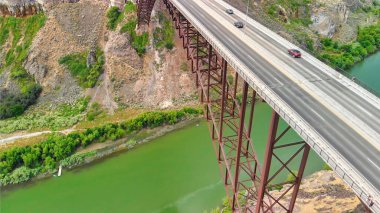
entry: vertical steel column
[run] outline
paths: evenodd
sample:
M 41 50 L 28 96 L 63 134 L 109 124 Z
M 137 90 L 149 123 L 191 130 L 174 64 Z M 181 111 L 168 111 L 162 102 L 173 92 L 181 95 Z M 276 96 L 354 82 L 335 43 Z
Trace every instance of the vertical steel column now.
M 310 146 L 307 144 L 305 144 L 304 152 L 303 153 L 300 166 L 298 172 L 296 179 L 295 185 L 293 191 L 292 197 L 290 201 L 289 208 L 289 212 L 293 212 L 294 207 L 296 199 L 298 194 L 299 188 L 301 184 L 302 179 L 308 156 L 310 150 Z
M 221 106 L 220 111 L 220 115 L 219 122 L 220 120 L 219 127 L 219 144 L 222 144 L 223 142 L 223 124 L 225 107 L 226 99 L 226 87 L 227 81 L 226 83 L 227 69 L 227 63 L 223 58 L 222 60 L 222 74 L 221 72 L 222 78 L 222 85 L 221 90 L 222 90 L 220 106 Z M 220 162 L 222 160 L 221 155 L 221 151 L 222 147 L 220 145 L 219 147 L 218 158 Z M 226 186 L 227 182 L 227 178 L 225 178 L 225 181 L 224 183 Z
M 288 126 L 277 138 L 279 119 L 279 115 L 274 111 L 273 111 L 269 129 L 267 145 L 265 153 L 263 166 L 261 174 L 261 178 L 260 187 L 258 192 L 257 203 L 255 209 L 256 213 L 265 212 L 272 212 L 274 207 L 277 206 L 287 212 L 291 212 L 293 211 L 296 199 L 299 189 L 310 149 L 309 145 L 302 141 L 280 145 L 276 145 L 279 141 L 290 129 Z M 278 149 L 286 149 L 292 147 L 297 147 L 297 148 L 293 155 L 289 154 L 290 158 L 286 161 L 283 161 L 274 151 Z M 294 180 L 282 181 L 274 184 L 275 179 L 285 168 L 294 178 Z M 298 171 L 296 174 L 289 168 L 289 164 L 298 156 L 302 154 Z M 284 189 L 280 196 L 274 197 L 270 192 L 273 187 L 283 187 L 287 184 L 288 188 Z M 272 166 L 273 164 L 272 159 L 276 159 L 282 165 L 279 169 L 273 170 Z M 291 196 L 289 203 L 285 204 L 279 201 L 290 192 Z M 269 203 L 264 200 L 266 199 L 270 199 L 274 201 Z M 270 172 L 274 172 L 273 176 L 269 176 Z
M 234 192 L 232 206 L 232 210 L 235 211 L 236 209 L 236 202 L 238 202 L 239 197 L 235 196 L 239 193 L 239 186 L 238 186 L 240 170 L 240 164 L 242 148 L 243 139 L 243 135 L 245 116 L 248 88 L 248 83 L 244 81 L 243 92 L 242 104 L 241 106 L 240 113 L 239 118 L 240 116 L 240 123 L 238 131 L 238 141 L 236 159 L 236 164 L 234 176 L 234 181 L 233 186 Z M 236 91 L 237 86 L 236 86 L 234 91 Z
M 266 149 L 264 157 L 264 161 L 262 170 L 261 175 L 261 179 L 260 186 L 257 197 L 256 212 L 256 213 L 260 213 L 260 209 L 264 207 L 262 204 L 264 203 L 263 199 L 264 199 L 265 192 L 267 185 L 268 178 L 272 159 L 272 154 L 277 131 L 278 124 L 279 118 L 278 113 L 274 112 L 273 111 L 269 129 L 268 138 Z

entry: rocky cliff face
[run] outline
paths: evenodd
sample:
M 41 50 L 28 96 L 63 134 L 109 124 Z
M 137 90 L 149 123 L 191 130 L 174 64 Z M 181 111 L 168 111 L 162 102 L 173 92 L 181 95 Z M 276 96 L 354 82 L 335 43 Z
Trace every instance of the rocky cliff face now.
M 351 212 L 361 212 L 356 210 L 360 204 L 360 201 L 357 197 L 352 191 L 346 183 L 341 179 L 332 171 L 319 171 L 303 179 L 298 195 L 296 204 L 294 210 L 295 213 L 301 213 L 305 212 L 309 213 L 328 212 L 332 213 Z M 285 185 L 284 189 L 274 193 L 275 197 L 281 196 L 284 191 L 287 187 Z M 292 197 L 288 194 L 283 197 L 284 201 L 289 201 Z M 275 210 L 280 213 L 282 209 L 280 208 Z
M 78 0 L 0 0 L 0 16 L 12 16 L 21 17 L 35 14 L 44 10 L 45 10 L 51 6 L 60 3 L 72 3 L 80 1 Z
M 320 0 L 313 8 L 311 16 L 312 24 L 310 28 L 315 31 L 322 36 L 330 38 L 333 37 L 337 30 L 337 28 L 347 23 L 347 20 L 350 14 L 350 11 L 346 3 L 342 1 Z M 329 5 L 328 7 L 321 5 Z
M 357 28 L 359 24 L 363 26 L 372 24 L 379 19 L 375 17 L 369 13 L 367 14 L 359 11 L 361 8 L 373 6 L 374 0 L 361 0 L 363 1 L 355 0 L 317 0 L 312 6 L 311 16 L 312 24 L 310 25 L 310 29 L 325 37 L 332 38 L 336 38 L 344 42 L 350 41 L 355 37 Z
M 42 5 L 38 2 L 34 0 L 0 0 L 0 16 L 18 16 L 16 17 L 31 15 L 35 14 L 43 10 Z
M 165 49 L 157 50 L 151 41 L 143 57 L 138 56 L 131 44 L 131 39 L 128 33 L 120 33 L 119 29 L 112 31 L 106 30 L 106 12 L 109 5 L 102 0 L 81 0 L 77 3 L 69 3 L 55 4 L 64 1 L 52 0 L 39 0 L 33 2 L 37 5 L 42 5 L 42 10 L 46 11 L 47 20 L 45 24 L 37 34 L 29 50 L 27 58 L 22 65 L 26 70 L 43 88 L 42 92 L 35 107 L 44 106 L 57 106 L 62 103 L 73 103 L 83 95 L 92 97 L 91 101 L 96 102 L 111 110 L 121 106 L 152 108 L 161 108 L 174 107 L 195 102 L 195 90 L 191 73 L 187 71 L 186 52 L 181 48 L 182 43 L 177 37 L 174 41 L 176 46 L 170 51 Z M 103 50 L 105 59 L 104 72 L 100 77 L 97 84 L 94 88 L 86 89 L 81 88 L 66 68 L 58 63 L 59 59 L 69 54 L 86 52 L 96 46 Z M 154 16 L 150 25 L 146 27 L 152 40 L 153 30 L 159 25 L 158 16 Z M 5 82 L 5 71 L 0 78 L 0 87 L 10 88 L 11 84 Z M 0 61 L 4 61 L 7 51 L 0 49 Z M 123 19 L 124 22 L 119 24 L 119 28 L 128 21 Z M 155 10 L 162 10 L 157 3 Z M 72 2 L 77 0 L 68 0 Z

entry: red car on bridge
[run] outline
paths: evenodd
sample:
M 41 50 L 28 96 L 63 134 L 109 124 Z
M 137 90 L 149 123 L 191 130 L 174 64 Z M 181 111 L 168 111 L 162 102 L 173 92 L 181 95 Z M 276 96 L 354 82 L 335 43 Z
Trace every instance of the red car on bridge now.
M 301 52 L 299 50 L 295 49 L 290 49 L 289 48 L 288 53 L 295 58 L 301 58 Z

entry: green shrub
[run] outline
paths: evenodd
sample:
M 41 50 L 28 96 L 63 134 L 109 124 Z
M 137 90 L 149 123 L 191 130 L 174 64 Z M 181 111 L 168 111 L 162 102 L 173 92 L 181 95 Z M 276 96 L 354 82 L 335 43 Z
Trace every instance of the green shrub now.
M 174 47 L 174 38 L 175 32 L 171 21 L 160 11 L 158 14 L 159 21 L 162 26 L 163 27 L 158 27 L 154 29 L 153 35 L 153 39 L 154 45 L 158 48 L 164 47 L 170 50 Z
M 41 87 L 37 84 L 31 81 L 27 81 L 29 82 L 23 82 L 25 83 L 21 89 L 21 93 L 13 94 L 9 93 L 6 91 L 3 92 L 3 98 L 1 102 L 0 103 L 0 119 L 3 119 L 18 116 L 22 114 L 30 105 L 34 104 L 39 95 L 41 91 Z
M 10 133 L 19 130 L 28 130 L 38 128 L 49 128 L 55 130 L 59 128 L 68 127 L 73 125 L 80 121 L 83 116 L 83 112 L 87 109 L 89 98 L 82 98 L 72 105 L 66 104 L 59 105 L 57 109 L 52 112 L 43 111 L 26 114 L 18 117 L 4 120 L 0 120 L 0 133 Z M 0 112 L 1 110 L 1 104 L 0 106 Z M 14 108 L 17 105 L 13 105 Z
M 268 14 L 274 17 L 277 15 L 277 6 L 273 4 L 272 4 L 268 7 L 267 12 Z
M 0 185 L 16 184 L 28 181 L 29 180 L 40 172 L 40 168 L 31 169 L 24 166 L 23 166 L 16 169 L 10 174 L 4 176 L 0 176 Z
M 328 171 L 332 171 L 332 169 L 326 162 L 325 164 L 324 162 L 323 167 L 322 169 Z
M 129 20 L 126 24 L 121 27 L 120 32 L 121 33 L 123 33 L 127 32 L 131 35 L 133 34 L 136 28 L 137 22 L 136 18 L 132 18 L 134 19 Z
M 97 81 L 99 77 L 103 71 L 104 59 L 103 53 L 100 49 L 96 49 L 96 63 L 87 68 L 87 58 L 88 52 L 80 53 L 76 53 L 67 55 L 59 59 L 59 63 L 66 66 L 69 70 L 72 75 L 78 80 L 80 86 L 84 88 L 90 88 L 95 86 Z
M 93 151 L 89 152 L 80 154 L 76 154 L 66 158 L 61 161 L 60 164 L 63 167 L 70 167 L 68 168 L 79 165 L 83 163 L 86 157 L 94 156 L 96 153 L 96 151 Z
M 26 57 L 33 39 L 39 30 L 44 24 L 46 20 L 46 16 L 42 13 L 25 18 L 7 17 L 0 17 L 0 46 L 2 47 L 7 41 L 11 44 L 5 56 L 5 65 L 2 69 L 6 68 L 10 70 L 10 76 L 18 85 L 20 89 L 20 93 L 12 94 L 6 91 L 0 91 L 3 98 L 0 103 L 0 119 L 14 117 L 20 115 L 31 105 L 35 103 L 41 91 L 41 87 L 35 82 L 34 78 L 27 73 L 22 64 Z M 0 64 L 2 64 L 1 60 Z
M 132 45 L 133 47 L 136 51 L 139 56 L 142 56 L 146 51 L 146 47 L 149 43 L 149 36 L 148 32 L 145 32 L 141 34 L 143 35 L 136 35 L 132 36 Z
M 113 30 L 115 30 L 120 19 L 122 13 L 120 12 L 118 7 L 116 6 L 112 6 L 107 12 L 108 23 L 107 24 L 108 29 Z
M 291 171 L 295 174 L 293 175 L 292 173 L 289 173 L 286 180 L 287 182 L 291 182 L 295 181 L 296 177 L 295 176 L 293 176 L 298 174 L 298 171 Z
M 98 116 L 103 113 L 103 111 L 100 105 L 96 102 L 94 102 L 91 106 L 87 113 L 87 120 L 92 121 Z
M 136 25 L 137 25 L 137 21 L 136 18 L 132 18 L 132 19 L 128 21 L 125 25 L 121 27 L 120 32 L 121 33 L 123 33 L 128 32 L 128 33 L 130 36 L 130 42 L 132 46 L 136 51 L 139 56 L 142 56 L 146 51 L 146 47 L 149 43 L 149 36 L 148 32 L 145 32 L 140 35 L 137 35 L 135 31 Z
M 350 44 L 341 44 L 328 38 L 321 39 L 322 48 L 322 52 L 319 57 L 323 59 L 331 64 L 336 68 L 347 69 L 351 68 L 354 64 L 364 59 L 367 55 L 375 52 L 380 49 L 380 23 L 374 25 L 362 28 L 359 28 L 358 32 L 357 41 Z
M 126 14 L 130 13 L 138 11 L 137 10 L 137 8 L 135 4 L 130 1 L 129 1 L 125 4 L 124 11 Z

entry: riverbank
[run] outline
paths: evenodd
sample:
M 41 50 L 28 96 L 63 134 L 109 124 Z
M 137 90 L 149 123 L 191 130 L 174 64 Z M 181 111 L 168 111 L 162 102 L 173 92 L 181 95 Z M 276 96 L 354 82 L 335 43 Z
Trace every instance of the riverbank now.
M 162 126 L 151 129 L 144 129 L 134 134 L 118 140 L 114 141 L 109 141 L 99 144 L 93 144 L 85 148 L 78 149 L 78 151 L 73 155 L 61 161 L 61 165 L 64 164 L 62 167 L 62 175 L 64 175 L 67 171 L 81 167 L 86 165 L 95 163 L 106 158 L 119 153 L 128 151 L 146 143 L 153 141 L 153 140 L 173 131 L 178 130 L 190 125 L 195 125 L 200 122 L 203 118 L 191 118 L 193 119 L 183 120 L 176 124 Z M 32 178 L 25 182 L 20 183 L 15 187 L 19 187 L 25 184 L 32 184 L 33 182 L 53 177 L 58 172 L 58 168 L 38 175 Z M 2 187 L 2 190 L 11 190 L 16 185 L 7 185 Z
M 132 119 L 117 123 L 109 123 L 104 125 L 86 129 L 87 130 L 72 133 L 65 135 L 59 135 L 53 134 L 46 140 L 31 146 L 19 147 L 15 147 L 0 153 L 0 182 L 2 186 L 24 182 L 40 174 L 49 174 L 55 171 L 58 165 L 77 152 L 94 144 L 100 144 L 109 141 L 118 141 L 127 137 L 135 137 L 145 131 L 156 128 L 163 125 L 173 125 L 181 121 L 199 116 L 203 110 L 186 107 L 180 110 L 148 112 L 143 113 Z M 131 146 L 136 145 L 136 141 L 139 137 L 133 140 L 130 140 L 126 143 Z M 150 138 L 144 135 L 140 138 Z

